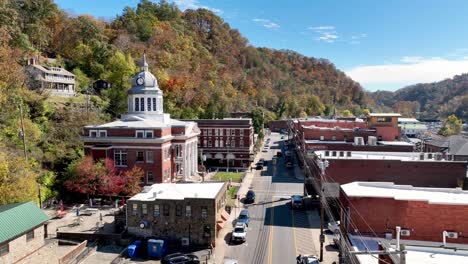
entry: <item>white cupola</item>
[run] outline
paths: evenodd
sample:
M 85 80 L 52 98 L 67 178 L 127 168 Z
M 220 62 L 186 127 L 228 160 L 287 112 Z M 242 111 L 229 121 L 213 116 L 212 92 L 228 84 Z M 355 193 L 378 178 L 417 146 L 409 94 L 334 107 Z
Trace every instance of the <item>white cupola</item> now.
M 132 86 L 128 93 L 128 114 L 133 115 L 159 115 L 163 114 L 163 92 L 159 88 L 158 83 L 156 78 L 153 74 L 149 72 L 148 68 L 148 64 L 146 60 L 146 54 L 144 53 L 142 61 L 141 71 L 134 76 L 131 81 Z

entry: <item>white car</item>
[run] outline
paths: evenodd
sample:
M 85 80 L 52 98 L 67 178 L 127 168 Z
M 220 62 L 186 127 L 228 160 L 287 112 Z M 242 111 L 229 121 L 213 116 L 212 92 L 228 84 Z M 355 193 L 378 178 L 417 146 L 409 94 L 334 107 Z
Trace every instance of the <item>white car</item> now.
M 238 264 L 238 261 L 234 259 L 224 259 L 224 264 Z
M 319 264 L 319 260 L 317 256 L 311 255 L 300 255 L 296 258 L 297 264 Z
M 235 226 L 233 231 L 232 232 L 231 241 L 234 242 L 245 242 L 246 240 L 247 227 L 245 223 L 238 222 Z
M 329 222 L 328 225 L 328 230 L 332 232 L 333 233 L 338 233 L 340 228 L 340 221 L 335 221 L 337 222 Z

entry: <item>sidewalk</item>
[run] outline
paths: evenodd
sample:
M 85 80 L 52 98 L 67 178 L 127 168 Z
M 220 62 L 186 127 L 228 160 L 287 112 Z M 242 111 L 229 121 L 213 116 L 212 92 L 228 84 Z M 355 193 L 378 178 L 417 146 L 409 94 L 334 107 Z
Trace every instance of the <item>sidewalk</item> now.
M 237 209 L 232 210 L 229 218 L 226 222 L 225 226 L 221 229 L 216 240 L 216 246 L 213 251 L 212 258 L 207 263 L 214 264 L 223 264 L 225 253 L 227 249 L 228 245 L 225 240 L 225 236 L 232 231 L 233 227 L 231 223 L 237 218 L 237 215 L 240 211 L 242 205 L 236 201 Z M 246 171 L 246 175 L 241 183 L 237 194 L 241 197 L 245 196 L 251 185 L 254 175 L 255 169 Z M 258 161 L 261 152 L 258 152 L 255 157 L 251 165 L 254 169 L 255 165 Z M 235 185 L 235 183 L 232 184 Z

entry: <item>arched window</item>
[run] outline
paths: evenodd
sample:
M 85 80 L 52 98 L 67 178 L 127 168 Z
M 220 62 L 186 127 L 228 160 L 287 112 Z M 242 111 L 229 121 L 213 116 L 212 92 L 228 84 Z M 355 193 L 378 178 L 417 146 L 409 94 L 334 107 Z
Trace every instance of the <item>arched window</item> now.
M 135 111 L 139 111 L 139 98 L 135 98 Z
M 153 111 L 157 111 L 156 104 L 156 98 L 154 98 L 152 99 L 153 105 Z
M 150 111 L 151 111 L 151 98 L 147 98 L 147 110 Z
M 144 98 L 140 98 L 141 110 L 141 111 L 145 111 L 145 107 L 144 104 L 145 106 Z

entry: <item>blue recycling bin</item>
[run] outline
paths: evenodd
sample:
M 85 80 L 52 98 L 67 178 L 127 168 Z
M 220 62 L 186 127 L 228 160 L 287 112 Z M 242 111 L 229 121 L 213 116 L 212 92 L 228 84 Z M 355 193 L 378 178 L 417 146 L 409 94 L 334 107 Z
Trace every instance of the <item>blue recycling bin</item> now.
M 131 245 L 128 246 L 127 251 L 129 257 L 132 258 L 136 258 L 138 255 L 139 250 L 140 252 L 141 246 L 141 241 L 137 240 L 138 241 L 134 241 Z
M 148 257 L 150 258 L 161 259 L 165 253 L 167 248 L 167 246 L 164 240 L 158 239 L 149 239 L 147 245 L 147 249 Z

